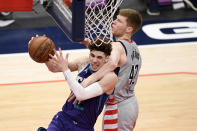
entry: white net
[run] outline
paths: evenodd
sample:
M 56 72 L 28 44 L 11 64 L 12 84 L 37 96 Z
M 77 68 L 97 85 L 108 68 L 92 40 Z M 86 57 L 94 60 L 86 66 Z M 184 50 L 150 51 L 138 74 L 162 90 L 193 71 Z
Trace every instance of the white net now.
M 123 0 L 86 0 L 85 23 L 85 37 L 86 37 L 93 41 L 95 37 L 102 39 L 101 41 L 103 41 L 107 38 L 109 41 L 109 42 L 113 40 L 112 31 L 112 24 L 114 15 L 119 7 Z M 96 45 L 99 46 L 101 45 Z

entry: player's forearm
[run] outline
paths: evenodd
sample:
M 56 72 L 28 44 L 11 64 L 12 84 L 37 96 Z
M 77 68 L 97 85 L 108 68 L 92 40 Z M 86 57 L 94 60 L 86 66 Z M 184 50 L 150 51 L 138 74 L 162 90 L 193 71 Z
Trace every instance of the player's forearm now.
M 75 95 L 77 99 L 78 100 L 82 101 L 83 100 L 89 99 L 90 98 L 95 97 L 102 94 L 103 93 L 103 89 L 102 88 L 97 82 L 85 88 L 80 85 L 75 79 L 72 75 L 72 72 L 71 74 L 70 70 L 67 69 L 65 72 L 62 73 L 64 74 L 66 81 L 67 79 L 68 84 L 70 88 L 73 92 Z

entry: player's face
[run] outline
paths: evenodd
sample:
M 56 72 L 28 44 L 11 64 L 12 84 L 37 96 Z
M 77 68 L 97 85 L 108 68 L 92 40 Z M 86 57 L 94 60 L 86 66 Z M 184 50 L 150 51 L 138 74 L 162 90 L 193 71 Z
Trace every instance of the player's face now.
M 115 37 L 120 37 L 124 35 L 126 31 L 127 26 L 128 28 L 127 24 L 127 20 L 126 22 L 127 18 L 126 17 L 119 15 L 118 15 L 116 20 L 113 21 L 112 28 L 112 32 Z
M 89 56 L 91 69 L 94 71 L 98 71 L 107 61 L 108 57 L 102 52 L 100 51 L 91 51 Z

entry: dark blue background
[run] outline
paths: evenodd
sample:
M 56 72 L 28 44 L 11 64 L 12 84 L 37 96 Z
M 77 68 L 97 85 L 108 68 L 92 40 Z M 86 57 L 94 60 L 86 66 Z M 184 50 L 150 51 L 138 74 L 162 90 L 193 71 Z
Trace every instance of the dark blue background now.
M 76 43 L 72 43 L 66 36 L 61 29 L 57 26 L 52 26 L 54 27 L 33 28 L 23 29 L 14 29 L 4 30 L 0 30 L 0 54 L 15 53 L 29 52 L 28 51 L 28 43 L 32 36 L 35 36 L 36 34 L 41 35 L 45 34 L 55 42 L 56 48 L 60 47 L 64 50 L 77 49 L 87 48 L 86 47 L 80 44 Z M 133 36 L 133 40 L 135 40 L 138 45 L 142 45 L 159 44 L 181 42 L 193 41 L 197 41 L 197 38 L 187 39 L 167 40 L 158 40 L 152 39 L 145 34 L 142 30 L 140 30 Z M 193 19 L 174 20 L 158 21 L 147 21 L 143 23 L 143 25 L 155 23 L 162 23 L 180 21 L 197 21 L 197 17 Z M 170 34 L 172 30 L 170 29 L 168 30 L 163 30 L 163 32 L 168 33 Z

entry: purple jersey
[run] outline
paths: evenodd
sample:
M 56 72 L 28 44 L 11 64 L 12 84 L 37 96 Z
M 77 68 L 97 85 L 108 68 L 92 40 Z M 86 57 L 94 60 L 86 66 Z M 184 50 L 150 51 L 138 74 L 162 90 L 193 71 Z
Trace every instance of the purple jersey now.
M 95 124 L 98 117 L 102 111 L 105 104 L 108 99 L 109 95 L 105 94 L 86 100 L 82 101 L 79 105 L 78 102 L 75 104 L 73 104 L 74 99 L 70 102 L 66 101 L 66 102 L 63 107 L 61 112 L 57 113 L 59 114 L 58 117 L 62 115 L 61 120 L 63 124 L 64 122 L 65 121 L 72 121 L 72 123 L 78 127 L 84 128 L 88 129 L 93 130 Z M 78 75 L 77 79 L 80 84 L 82 81 L 93 73 L 91 69 L 89 63 L 83 70 L 78 73 Z M 65 124 L 64 126 L 66 126 Z

